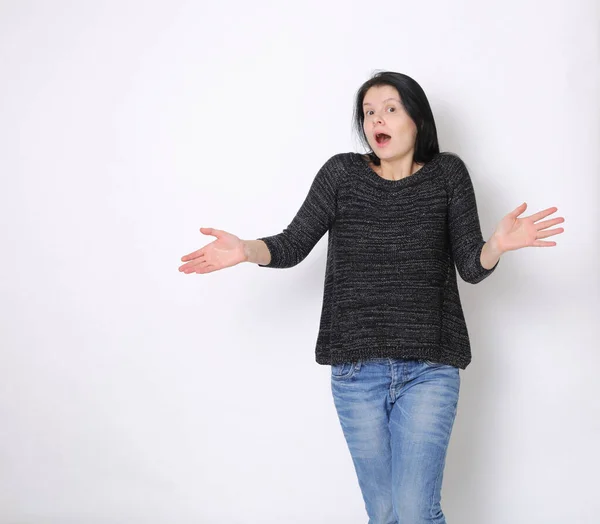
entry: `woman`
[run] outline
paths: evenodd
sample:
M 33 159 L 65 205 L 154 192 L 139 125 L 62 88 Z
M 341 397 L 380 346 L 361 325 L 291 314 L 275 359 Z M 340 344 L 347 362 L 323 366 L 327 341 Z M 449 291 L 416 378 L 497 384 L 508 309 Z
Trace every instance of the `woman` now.
M 556 206 L 519 219 L 527 207 L 525 202 L 504 217 L 487 243 L 482 236 L 472 182 L 464 162 L 452 153 L 440 153 L 433 115 L 423 89 L 412 79 L 400 73 L 380 72 L 360 87 L 356 97 L 355 124 L 363 142 L 371 150 L 366 155 L 350 152 L 333 155 L 317 173 L 306 198 L 288 227 L 278 234 L 246 241 L 224 231 L 202 227 L 200 231 L 218 239 L 181 259 L 180 272 L 204 274 L 245 262 L 257 263 L 259 267 L 286 268 L 300 263 L 324 234 L 329 231 L 323 304 L 316 346 L 316 362 L 331 365 L 331 386 L 336 410 L 354 464 L 370 524 L 411 523 L 446 523 L 441 507 L 441 487 L 447 449 L 457 409 L 460 381 L 459 369 L 465 369 L 471 360 L 469 338 L 458 292 L 456 270 L 465 282 L 478 283 L 495 271 L 502 253 L 525 247 L 553 247 L 557 243 L 540 240 L 565 230 L 547 228 L 564 221 L 563 217 L 540 221 L 557 210 Z

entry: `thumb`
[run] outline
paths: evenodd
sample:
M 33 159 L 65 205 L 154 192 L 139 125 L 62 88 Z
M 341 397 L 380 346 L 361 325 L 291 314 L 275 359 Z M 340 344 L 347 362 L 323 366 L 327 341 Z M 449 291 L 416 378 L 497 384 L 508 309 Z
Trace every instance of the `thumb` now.
M 217 229 L 204 227 L 200 227 L 200 232 L 206 235 L 210 235 L 214 236 L 218 238 L 222 235 L 222 231 Z
M 527 207 L 527 203 L 525 202 L 519 206 L 509 213 L 509 216 L 511 216 L 511 218 L 515 218 L 519 215 L 523 213 Z

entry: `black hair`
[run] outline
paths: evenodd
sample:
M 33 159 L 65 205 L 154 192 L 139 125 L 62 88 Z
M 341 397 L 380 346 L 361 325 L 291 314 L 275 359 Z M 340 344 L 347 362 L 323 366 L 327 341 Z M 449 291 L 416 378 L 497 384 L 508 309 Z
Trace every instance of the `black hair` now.
M 364 132 L 364 112 L 362 104 L 366 93 L 371 87 L 387 85 L 397 90 L 404 109 L 416 125 L 417 130 L 414 153 L 414 161 L 420 164 L 428 162 L 440 152 L 435 122 L 431 108 L 424 91 L 416 81 L 405 74 L 388 71 L 384 71 L 376 73 L 357 90 L 354 110 L 353 123 L 361 141 L 369 150 L 367 154 L 375 166 L 380 164 L 380 160 L 370 147 Z

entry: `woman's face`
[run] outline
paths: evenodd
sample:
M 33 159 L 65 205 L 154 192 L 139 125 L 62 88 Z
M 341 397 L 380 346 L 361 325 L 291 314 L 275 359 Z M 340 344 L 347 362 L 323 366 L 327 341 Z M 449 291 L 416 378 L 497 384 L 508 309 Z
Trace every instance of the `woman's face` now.
M 397 90 L 393 86 L 384 85 L 371 87 L 365 95 L 363 102 L 364 123 L 363 128 L 369 144 L 376 155 L 381 159 L 389 160 L 395 158 L 402 157 L 412 152 L 414 155 L 414 148 L 417 131 L 415 124 L 406 112 L 402 104 Z M 379 143 L 376 138 L 377 133 L 385 133 L 391 138 Z

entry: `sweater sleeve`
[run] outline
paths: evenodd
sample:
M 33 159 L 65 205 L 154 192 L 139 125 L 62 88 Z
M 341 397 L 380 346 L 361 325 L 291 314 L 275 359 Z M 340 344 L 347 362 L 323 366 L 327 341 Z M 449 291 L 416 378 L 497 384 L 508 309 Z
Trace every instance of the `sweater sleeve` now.
M 336 166 L 336 158 L 340 155 L 333 155 L 318 171 L 302 204 L 293 219 L 283 231 L 277 234 L 258 238 L 266 243 L 271 255 L 270 264 L 258 264 L 259 267 L 276 268 L 288 268 L 299 264 L 310 252 L 316 244 L 331 227 L 335 217 L 337 194 L 337 181 L 339 174 L 339 166 Z
M 491 274 L 497 268 L 498 262 L 492 269 L 487 269 L 482 266 L 480 260 L 481 251 L 486 242 L 482 235 L 473 184 L 467 168 L 462 159 L 455 155 L 450 155 L 448 178 L 448 226 L 451 250 L 456 266 L 461 277 L 464 281 L 473 284 L 479 283 Z

